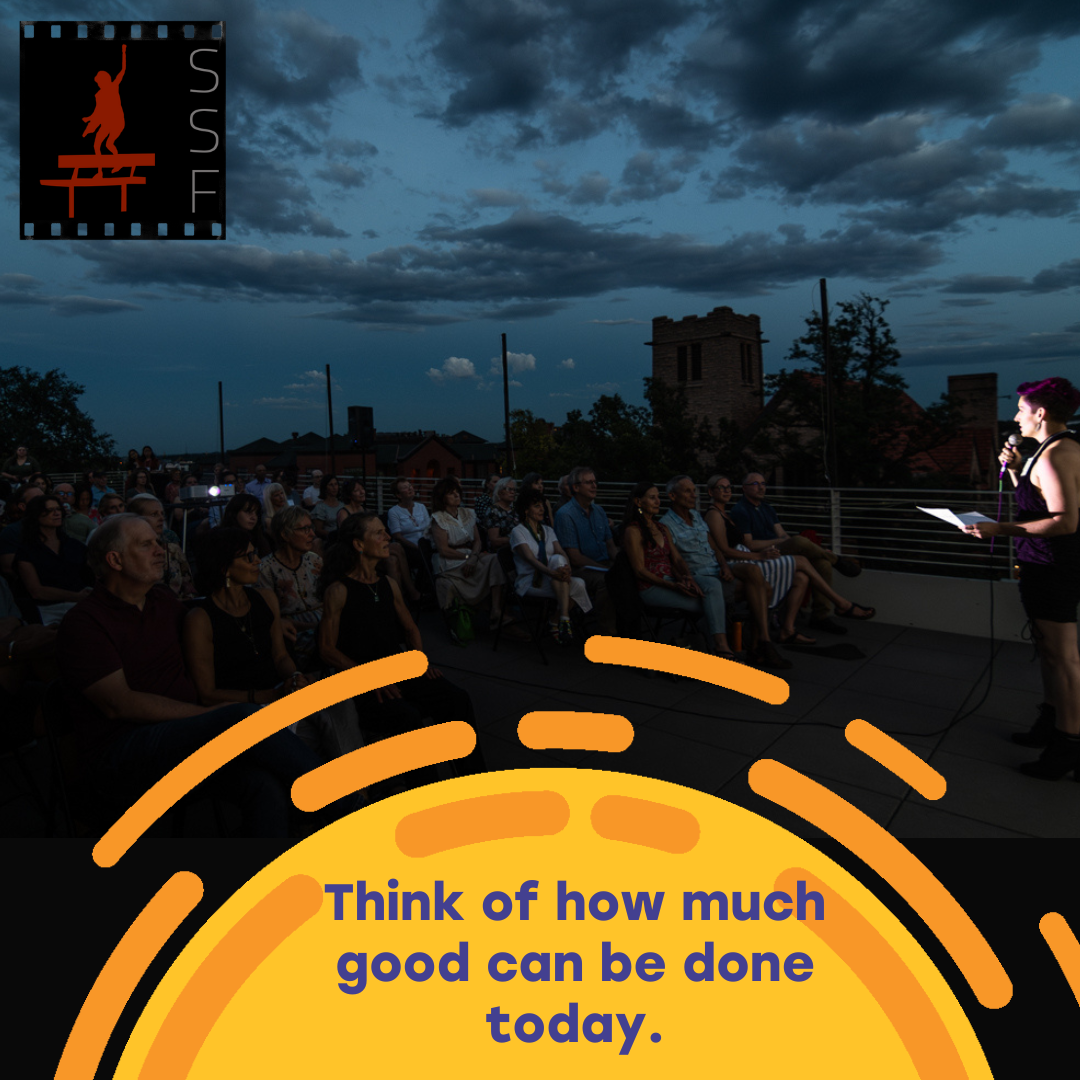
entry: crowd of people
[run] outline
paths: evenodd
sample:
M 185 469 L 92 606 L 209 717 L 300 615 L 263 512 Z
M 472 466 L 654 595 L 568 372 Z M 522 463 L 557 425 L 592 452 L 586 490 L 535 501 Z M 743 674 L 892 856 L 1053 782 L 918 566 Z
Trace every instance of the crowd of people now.
M 594 633 L 640 635 L 647 615 L 662 613 L 705 625 L 711 650 L 726 660 L 784 670 L 794 665 L 778 646 L 809 646 L 877 613 L 836 590 L 833 575 L 859 576 L 859 562 L 785 528 L 767 500 L 764 474 L 747 473 L 737 502 L 732 478 L 719 472 L 700 484 L 688 474 L 635 485 L 615 526 L 599 501 L 596 470 L 580 465 L 558 480 L 558 497 L 549 501 L 541 475 L 492 476 L 471 507 L 458 477 L 438 479 L 425 506 L 412 479 L 398 476 L 391 485 L 396 502 L 384 516 L 370 510 L 363 482 L 314 471 L 302 492 L 296 477 L 257 467 L 244 485 L 222 464 L 212 482 L 234 492 L 229 499 L 191 507 L 179 495 L 199 478 L 160 463 L 149 446 L 131 452 L 124 492 L 113 491 L 104 472 L 88 472 L 80 483 L 52 483 L 23 446 L 5 463 L 3 528 L 0 535 L 0 696 L 27 725 L 39 703 L 32 688 L 59 677 L 68 696 L 81 758 L 100 800 L 120 810 L 197 747 L 253 711 L 334 672 L 423 645 L 417 619 L 424 595 L 445 612 L 464 605 L 496 631 L 515 623 L 515 597 L 544 601 L 552 641 L 568 647 Z M 238 757 L 208 788 L 239 806 L 248 835 L 285 836 L 291 830 L 289 788 L 295 778 L 345 748 L 431 723 L 474 718 L 470 696 L 431 666 L 423 677 L 363 695 L 346 716 L 294 726 Z M 1024 524 L 1011 524 L 1035 551 L 1078 575 L 1076 446 L 1061 419 L 1069 402 L 1034 393 L 1021 398 L 1021 432 L 1058 444 L 1029 479 L 1010 448 L 1001 455 L 1026 497 Z M 1080 762 L 1073 655 L 1061 644 L 1059 595 L 1033 570 L 1021 581 L 1026 605 L 1034 605 L 1048 698 L 1028 744 L 1045 746 L 1046 764 L 1029 772 L 1048 777 Z M 729 636 L 731 606 L 745 603 L 746 648 L 735 649 Z M 1059 521 L 1046 502 L 1064 501 L 1064 522 L 1037 533 L 1029 522 Z M 485 764 L 479 747 L 458 771 L 481 771 Z M 968 531 L 988 536 L 995 531 L 984 523 Z M 1056 734 L 1055 707 L 1065 726 Z

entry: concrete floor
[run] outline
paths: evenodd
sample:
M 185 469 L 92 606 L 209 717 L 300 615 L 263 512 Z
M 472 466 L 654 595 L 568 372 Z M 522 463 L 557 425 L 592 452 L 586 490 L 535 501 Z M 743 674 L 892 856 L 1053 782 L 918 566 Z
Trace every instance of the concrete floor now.
M 482 748 L 492 769 L 563 766 L 605 769 L 647 775 L 705 791 L 755 811 L 810 839 L 822 834 L 812 826 L 752 792 L 747 781 L 748 767 L 759 758 L 772 758 L 819 781 L 900 838 L 1080 837 L 1080 786 L 1070 778 L 1054 783 L 1027 778 L 1015 767 L 1038 753 L 1012 744 L 1009 734 L 1030 725 L 1041 697 L 1039 673 L 1030 646 L 987 640 L 878 622 L 852 623 L 845 638 L 821 635 L 821 644 L 852 642 L 866 658 L 850 662 L 787 651 L 795 666 L 782 674 L 790 685 L 790 698 L 782 705 L 770 706 L 732 691 L 687 679 L 674 682 L 628 669 L 590 663 L 579 648 L 548 648 L 549 666 L 542 663 L 533 644 L 503 638 L 496 653 L 486 635 L 462 649 L 450 644 L 435 613 L 425 612 L 421 623 L 431 660 L 473 695 Z M 634 743 L 623 753 L 529 750 L 516 737 L 516 723 L 525 712 L 551 709 L 620 712 L 635 725 Z M 854 718 L 864 719 L 897 738 L 946 777 L 947 793 L 938 801 L 928 801 L 883 767 L 847 743 L 842 728 Z M 10 755 L 0 775 L 0 836 L 47 836 L 43 815 L 26 790 Z M 23 759 L 43 792 L 48 792 L 49 770 L 44 743 L 24 751 Z M 200 818 L 196 812 L 187 823 L 199 836 Z

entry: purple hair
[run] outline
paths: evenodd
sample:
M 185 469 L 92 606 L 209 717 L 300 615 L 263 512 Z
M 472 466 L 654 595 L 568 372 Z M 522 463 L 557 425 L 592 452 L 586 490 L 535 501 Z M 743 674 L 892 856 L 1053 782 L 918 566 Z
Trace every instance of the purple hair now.
M 1063 423 L 1069 420 L 1080 407 L 1080 391 L 1067 380 L 1059 377 L 1053 377 L 1034 382 L 1026 382 L 1017 387 L 1017 393 L 1028 401 L 1030 408 L 1044 408 L 1049 419 L 1053 421 Z

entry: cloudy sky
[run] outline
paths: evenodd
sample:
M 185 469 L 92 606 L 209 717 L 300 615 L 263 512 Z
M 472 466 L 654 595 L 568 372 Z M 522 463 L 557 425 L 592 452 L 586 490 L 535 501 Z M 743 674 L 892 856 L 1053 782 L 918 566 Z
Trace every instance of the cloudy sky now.
M 323 365 L 333 366 L 336 429 L 344 429 L 347 404 L 373 405 L 378 429 L 430 428 L 500 436 L 502 393 L 492 365 L 506 332 L 514 371 L 511 404 L 556 421 L 608 391 L 639 401 L 653 316 L 702 314 L 720 303 L 762 316 L 767 371 L 779 368 L 827 276 L 831 304 L 864 291 L 885 298 L 914 397 L 927 404 L 944 390 L 948 373 L 997 370 L 1002 394 L 1040 374 L 1080 375 L 1080 5 L 1073 0 L 536 0 L 414 0 L 261 4 L 253 0 L 107 5 L 115 19 L 227 18 L 228 239 L 224 241 L 19 241 L 18 196 L 18 20 L 101 17 L 83 4 L 0 1 L 0 363 L 62 369 L 88 388 L 83 404 L 124 449 L 148 442 L 168 453 L 217 445 L 217 379 L 225 381 L 227 444 L 326 427 Z

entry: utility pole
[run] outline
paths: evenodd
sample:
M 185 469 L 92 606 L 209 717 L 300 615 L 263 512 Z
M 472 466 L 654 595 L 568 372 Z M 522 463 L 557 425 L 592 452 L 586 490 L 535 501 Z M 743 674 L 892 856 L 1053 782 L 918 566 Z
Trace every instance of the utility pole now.
M 334 438 L 331 385 L 330 364 L 325 364 L 328 411 L 329 441 L 329 446 L 330 468 L 331 476 L 337 476 L 336 463 L 336 453 L 334 447 Z
M 509 396 L 508 363 L 507 341 L 505 332 L 501 335 L 502 353 L 502 366 L 504 390 L 504 427 L 506 450 L 506 461 L 508 468 L 508 475 L 513 476 L 515 472 L 515 463 L 512 449 L 510 429 Z
M 223 410 L 223 384 L 219 380 L 218 385 L 219 411 L 219 428 L 220 450 L 220 459 L 224 464 L 225 460 L 225 446 L 224 433 Z
M 840 487 L 837 455 L 834 375 L 830 350 L 828 308 L 826 278 L 821 278 L 820 283 L 822 315 L 821 324 L 825 387 L 825 462 L 826 476 L 830 487 L 836 488 Z

